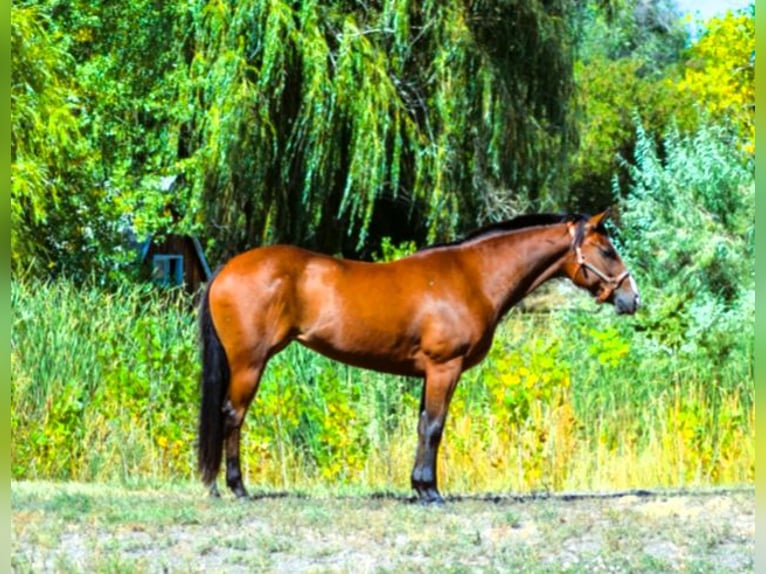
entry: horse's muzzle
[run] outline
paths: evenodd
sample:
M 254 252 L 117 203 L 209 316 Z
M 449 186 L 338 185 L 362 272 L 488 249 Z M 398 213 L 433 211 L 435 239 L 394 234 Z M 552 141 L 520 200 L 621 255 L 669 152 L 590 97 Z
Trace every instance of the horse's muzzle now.
M 640 299 L 638 293 L 631 290 L 619 290 L 615 292 L 613 300 L 616 311 L 619 314 L 634 314 L 639 306 Z

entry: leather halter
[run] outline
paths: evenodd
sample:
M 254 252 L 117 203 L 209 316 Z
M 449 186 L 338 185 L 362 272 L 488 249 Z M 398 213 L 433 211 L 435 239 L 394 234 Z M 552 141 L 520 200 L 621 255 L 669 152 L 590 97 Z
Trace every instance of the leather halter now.
M 623 282 L 627 278 L 630 276 L 630 272 L 626 269 L 616 277 L 608 275 L 586 260 L 581 248 L 582 234 L 576 233 L 571 226 L 569 232 L 573 239 L 573 246 L 576 256 L 576 262 L 578 266 L 573 276 L 574 278 L 581 269 L 587 270 L 592 272 L 605 283 L 607 284 L 605 291 L 598 297 L 600 301 L 606 301 Z M 584 221 L 579 223 L 584 226 Z M 579 235 L 579 242 L 577 240 Z

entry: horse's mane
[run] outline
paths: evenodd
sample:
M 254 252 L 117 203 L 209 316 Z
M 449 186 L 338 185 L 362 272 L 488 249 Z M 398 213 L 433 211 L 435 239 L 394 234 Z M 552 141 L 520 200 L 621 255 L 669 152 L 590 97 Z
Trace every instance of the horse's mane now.
M 587 216 L 582 214 L 566 214 L 540 213 L 538 214 L 523 214 L 511 219 L 489 224 L 472 231 L 462 238 L 451 242 L 433 244 L 422 249 L 422 251 L 444 247 L 454 246 L 504 233 L 532 227 L 557 224 L 567 222 L 583 222 L 587 220 Z M 574 242 L 579 244 L 582 226 L 578 226 L 578 232 Z

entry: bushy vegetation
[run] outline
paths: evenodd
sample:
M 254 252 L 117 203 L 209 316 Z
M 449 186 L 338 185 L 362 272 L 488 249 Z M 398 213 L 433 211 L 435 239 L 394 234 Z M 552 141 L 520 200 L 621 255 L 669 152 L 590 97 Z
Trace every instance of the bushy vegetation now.
M 624 192 L 630 179 L 628 171 L 619 161 L 622 157 L 633 163 L 636 147 L 635 114 L 639 115 L 646 130 L 657 139 L 673 128 L 686 137 L 711 119 L 720 127 L 729 130 L 735 144 L 752 156 L 754 151 L 754 70 L 755 32 L 754 5 L 696 24 L 701 36 L 689 39 L 685 21 L 676 13 L 674 3 L 663 0 L 651 0 L 644 2 L 617 2 L 612 10 L 605 10 L 602 2 L 586 2 L 583 12 L 582 33 L 575 68 L 577 94 L 579 145 L 572 162 L 570 203 L 586 211 L 593 211 L 613 202 L 612 178 L 617 174 Z
M 738 362 L 751 353 L 740 346 L 753 344 L 755 290 L 754 285 L 754 200 L 755 186 L 752 159 L 742 153 L 727 130 L 705 125 L 692 135 L 682 137 L 674 127 L 666 133 L 660 150 L 640 124 L 637 136 L 636 164 L 626 166 L 632 180 L 624 205 L 622 232 L 624 250 L 641 277 L 646 303 L 640 320 L 644 328 L 655 334 L 669 350 L 693 357 L 703 352 L 715 356 L 724 367 L 730 362 Z
M 162 475 L 187 474 L 196 416 L 195 401 L 198 373 L 197 347 L 194 332 L 195 323 L 188 299 L 160 296 L 146 287 L 126 285 L 108 293 L 97 287 L 81 288 L 69 281 L 45 282 L 21 280 L 12 284 L 13 329 L 12 350 L 12 410 L 17 412 L 12 421 L 14 474 L 18 476 L 94 479 L 116 476 Z
M 422 242 L 448 239 L 486 222 L 527 210 L 596 210 L 614 202 L 610 181 L 615 172 L 628 183 L 617 157 L 632 158 L 635 142 L 633 115 L 637 110 L 650 132 L 660 136 L 674 121 L 685 135 L 698 127 L 697 107 L 737 132 L 742 147 L 753 154 L 754 7 L 704 23 L 702 36 L 692 43 L 671 1 L 622 0 L 573 2 L 464 2 L 292 3 L 257 0 L 235 3 L 136 2 L 117 5 L 106 2 L 31 0 L 12 4 L 12 264 L 14 271 L 32 267 L 38 276 L 62 274 L 81 280 L 94 272 L 109 281 L 130 269 L 125 246 L 128 232 L 196 231 L 214 262 L 262 242 L 288 241 L 330 252 L 369 258 L 384 237 Z M 171 192 L 162 182 L 174 180 Z

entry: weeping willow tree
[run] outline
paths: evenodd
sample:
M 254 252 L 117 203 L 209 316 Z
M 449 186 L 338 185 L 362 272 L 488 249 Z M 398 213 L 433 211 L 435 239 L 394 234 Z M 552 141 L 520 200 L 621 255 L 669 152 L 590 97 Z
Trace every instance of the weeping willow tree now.
M 189 32 L 184 49 L 189 76 L 179 96 L 182 109 L 190 110 L 183 127 L 190 153 L 184 161 L 192 185 L 191 218 L 204 224 L 222 256 L 267 241 L 289 241 L 332 251 L 364 251 L 381 220 L 392 219 L 399 231 L 420 240 L 438 240 L 485 220 L 496 219 L 530 203 L 549 208 L 562 196 L 567 152 L 575 139 L 571 114 L 573 21 L 577 3 L 560 0 L 465 1 L 289 2 L 281 0 L 211 1 L 188 12 Z
M 30 267 L 82 275 L 129 268 L 132 258 L 123 243 L 125 228 L 139 236 L 160 229 L 203 232 L 212 261 L 263 242 L 288 241 L 332 252 L 366 256 L 376 250 L 381 236 L 425 242 L 445 239 L 485 221 L 501 218 L 521 209 L 558 207 L 566 196 L 566 155 L 573 145 L 572 54 L 579 3 L 573 0 L 315 1 L 258 0 L 193 2 L 146 0 L 119 4 L 105 0 L 29 0 L 12 5 L 12 194 L 14 269 Z M 158 183 L 171 176 L 178 185 L 164 192 Z

